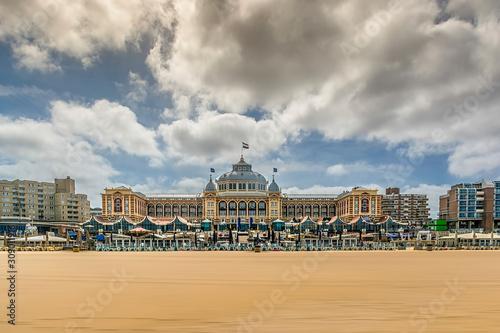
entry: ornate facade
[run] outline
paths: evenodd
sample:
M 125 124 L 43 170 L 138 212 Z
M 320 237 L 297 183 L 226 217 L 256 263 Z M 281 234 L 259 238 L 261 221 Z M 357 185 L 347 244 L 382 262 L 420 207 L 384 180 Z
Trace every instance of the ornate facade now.
M 348 192 L 344 192 L 340 194 L 289 194 L 283 193 L 273 178 L 270 184 L 263 175 L 252 170 L 252 165 L 247 163 L 242 156 L 239 162 L 233 165 L 232 170 L 221 175 L 214 182 L 211 177 L 203 192 L 198 194 L 167 194 L 145 195 L 124 187 L 106 189 L 102 196 L 102 216 L 104 220 L 114 220 L 125 216 L 129 217 L 134 221 L 141 221 L 147 216 L 164 219 L 172 219 L 179 216 L 189 221 L 211 220 L 216 224 L 225 224 L 242 227 L 254 224 L 268 224 L 278 219 L 288 221 L 300 221 L 306 216 L 315 221 L 335 218 L 347 222 L 359 217 L 365 220 L 378 221 L 383 217 L 381 206 L 382 196 L 375 190 L 357 187 Z

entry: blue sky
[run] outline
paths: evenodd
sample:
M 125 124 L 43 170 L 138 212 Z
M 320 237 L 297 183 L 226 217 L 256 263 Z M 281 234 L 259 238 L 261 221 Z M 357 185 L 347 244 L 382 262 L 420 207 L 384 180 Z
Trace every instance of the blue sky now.
M 357 1 L 306 2 L 300 1 L 186 1 L 182 0 L 112 1 L 27 1 L 3 1 L 0 9 L 0 179 L 34 179 L 44 181 L 69 175 L 77 181 L 77 190 L 89 195 L 92 206 L 99 206 L 102 188 L 124 185 L 145 193 L 198 193 L 207 182 L 211 166 L 219 176 L 239 160 L 242 140 L 251 145 L 244 158 L 270 180 L 273 166 L 279 169 L 275 179 L 286 193 L 337 193 L 358 185 L 384 190 L 388 186 L 399 186 L 404 192 L 429 194 L 432 216 L 436 217 L 437 197 L 453 184 L 487 178 L 500 180 L 500 121 L 498 116 L 500 69 L 497 59 L 500 52 L 500 10 L 497 1 L 470 2 L 461 0 Z

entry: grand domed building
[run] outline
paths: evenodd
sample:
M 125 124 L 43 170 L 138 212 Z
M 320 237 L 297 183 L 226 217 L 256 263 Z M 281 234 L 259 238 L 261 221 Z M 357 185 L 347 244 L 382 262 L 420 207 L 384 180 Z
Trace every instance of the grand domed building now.
M 270 224 L 275 220 L 296 221 L 308 218 L 314 221 L 323 221 L 338 220 L 346 223 L 357 220 L 370 221 L 379 221 L 382 217 L 382 197 L 376 189 L 370 189 L 355 187 L 351 191 L 338 194 L 289 194 L 283 193 L 273 177 L 270 183 L 262 174 L 253 170 L 251 165 L 241 156 L 240 161 L 232 165 L 232 170 L 225 173 L 213 180 L 211 176 L 202 193 L 194 194 L 143 194 L 124 187 L 106 189 L 102 196 L 102 214 L 103 220 L 114 220 L 125 217 L 136 222 L 141 221 L 148 217 L 159 222 L 178 217 L 185 221 L 191 222 L 205 220 L 211 220 L 216 225 L 243 226 L 255 224 Z

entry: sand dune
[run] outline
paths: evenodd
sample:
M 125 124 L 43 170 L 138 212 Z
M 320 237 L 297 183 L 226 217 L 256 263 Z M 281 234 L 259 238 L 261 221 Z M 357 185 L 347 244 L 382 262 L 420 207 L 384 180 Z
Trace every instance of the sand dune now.
M 18 277 L 17 326 L 6 325 L 7 283 L 5 277 L 7 257 L 5 252 L 0 253 L 2 317 L 0 332 L 286 332 L 500 332 L 500 251 L 444 251 L 440 252 L 401 251 L 395 252 L 280 252 L 258 254 L 250 252 L 155 252 L 146 253 L 72 252 L 17 252 Z

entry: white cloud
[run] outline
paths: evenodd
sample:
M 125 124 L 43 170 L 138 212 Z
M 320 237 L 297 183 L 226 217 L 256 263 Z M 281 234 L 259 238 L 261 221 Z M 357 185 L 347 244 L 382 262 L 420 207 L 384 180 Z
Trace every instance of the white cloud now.
M 197 164 L 210 160 L 216 163 L 234 160 L 235 156 L 239 156 L 242 141 L 250 144 L 250 150 L 245 152 L 248 156 L 258 156 L 279 148 L 286 140 L 283 130 L 276 127 L 273 121 L 267 119 L 258 121 L 250 117 L 236 114 L 221 114 L 216 112 L 204 111 L 195 119 L 180 119 L 168 124 L 160 125 L 158 131 L 167 145 L 168 156 L 179 158 L 180 163 Z
M 163 155 L 158 148 L 156 140 L 156 132 L 143 126 L 137 122 L 136 114 L 128 108 L 118 104 L 104 100 L 99 100 L 89 106 L 59 101 L 53 102 L 51 111 L 52 115 L 52 121 L 57 130 L 69 136 L 74 135 L 78 135 L 89 139 L 96 143 L 101 147 L 110 149 L 113 151 L 120 149 L 131 155 L 143 156 L 149 158 L 151 166 L 161 166 L 163 161 Z
M 202 193 L 203 189 L 207 182 L 207 180 L 199 177 L 192 178 L 184 177 L 176 181 L 174 181 L 167 187 L 167 183 L 169 180 L 169 178 L 165 176 L 160 176 L 156 177 L 146 177 L 145 183 L 137 184 L 130 187 L 136 192 L 140 192 L 147 195 L 160 194 L 191 194 Z
M 111 0 L 104 2 L 96 0 L 74 1 L 67 1 L 49 0 L 45 1 L 33 0 L 20 1 L 7 0 L 0 3 L 0 40 L 19 43 L 28 49 L 18 51 L 19 64 L 29 69 L 42 69 L 45 64 L 49 63 L 49 53 L 57 53 L 66 55 L 80 60 L 84 66 L 89 66 L 98 59 L 100 52 L 104 50 L 123 51 L 129 48 L 138 49 L 139 43 L 144 35 L 155 34 L 166 34 L 173 23 L 173 13 L 171 8 L 170 1 L 154 0 L 132 0 L 125 2 L 117 0 Z M 46 57 L 45 62 L 33 62 L 33 57 L 40 58 Z
M 291 187 L 286 189 L 281 190 L 283 193 L 296 194 L 340 194 L 343 192 L 347 191 L 347 192 L 352 190 L 354 186 L 333 186 L 313 185 L 313 186 L 306 188 Z M 361 187 L 371 189 L 375 189 L 379 190 L 379 194 L 385 194 L 381 192 L 384 188 L 379 185 L 375 184 L 366 184 L 364 185 L 360 185 Z
M 51 72 L 56 71 L 60 71 L 61 67 L 53 62 L 49 54 L 48 50 L 41 49 L 36 45 L 22 44 L 20 45 L 15 45 L 13 48 L 14 57 L 18 60 L 18 66 L 27 70 L 31 72 L 37 70 L 43 73 Z
M 137 103 L 144 102 L 146 99 L 150 88 L 147 81 L 141 78 L 138 74 L 129 71 L 129 83 L 131 90 L 126 96 L 127 100 L 132 103 Z
M 251 143 L 250 157 L 259 158 L 279 149 L 286 143 L 312 131 L 318 131 L 328 140 L 375 140 L 387 143 L 389 148 L 404 143 L 423 154 L 449 153 L 449 172 L 460 177 L 471 177 L 500 168 L 497 133 L 500 125 L 498 114 L 500 70 L 500 26 L 498 22 L 498 0 L 479 1 L 449 0 L 445 10 L 451 18 L 434 23 L 444 13 L 435 0 L 412 0 L 401 2 L 401 8 L 384 24 L 380 24 L 380 11 L 389 9 L 387 0 L 317 2 L 266 0 L 232 2 L 146 0 L 74 1 L 68 2 L 27 0 L 22 2 L 7 0 L 0 3 L 0 40 L 11 45 L 18 68 L 44 72 L 64 70 L 58 60 L 68 57 L 80 60 L 84 66 L 91 66 L 103 51 L 126 52 L 137 51 L 147 55 L 146 63 L 164 93 L 172 97 L 173 106 L 166 108 L 163 117 L 169 123 L 160 125 L 158 131 L 166 146 L 166 152 L 171 161 L 183 164 L 224 163 L 239 155 L 241 140 Z M 100 101 L 90 106 L 64 102 L 54 103 L 52 125 L 102 149 L 120 150 L 148 158 L 152 165 L 160 165 L 163 158 L 157 143 L 155 131 L 140 125 L 131 110 L 109 101 Z M 412 165 L 363 166 L 355 163 L 331 166 L 328 173 L 339 175 L 363 167 L 366 172 L 392 179 L 389 185 L 401 185 L 412 173 Z M 127 97 L 129 101 L 140 103 L 149 96 L 146 82 L 134 73 L 130 73 L 130 84 L 135 88 Z M 341 47 L 342 43 L 354 45 L 358 51 L 346 57 Z M 147 38 L 153 41 L 153 46 L 143 42 Z M 259 112 L 257 120 L 249 115 Z M 144 44 L 151 49 L 138 50 Z M 364 37 L 365 45 L 358 44 Z
M 309 3 L 298 1 L 259 1 L 239 2 L 222 13 L 204 2 L 175 1 L 177 17 L 176 37 L 171 45 L 161 37 L 150 52 L 147 62 L 163 90 L 214 104 L 218 109 L 236 113 L 245 113 L 249 108 L 258 107 L 279 134 L 287 138 L 307 131 L 319 131 L 328 139 L 341 140 L 350 139 L 379 140 L 391 146 L 404 142 L 414 147 L 423 145 L 429 147 L 425 154 L 440 152 L 458 156 L 460 146 L 467 146 L 462 127 L 477 128 L 482 126 L 484 131 L 474 133 L 478 141 L 486 139 L 484 133 L 500 128 L 496 107 L 500 101 L 497 87 L 476 106 L 481 117 L 467 117 L 461 126 L 454 127 L 454 117 L 464 115 L 453 107 L 458 104 L 466 105 L 476 94 L 486 73 L 496 82 L 500 76 L 500 67 L 495 59 L 500 50 L 500 29 L 494 9 L 499 5 L 492 0 L 481 4 L 461 1 L 450 1 L 448 8 L 451 18 L 436 25 L 435 20 L 442 11 L 433 0 L 403 2 L 387 23 L 380 25 L 380 10 L 388 10 L 388 1 Z M 169 110 L 168 117 L 188 117 L 196 105 L 192 103 L 176 103 L 177 110 Z M 368 24 L 379 24 L 376 33 L 370 33 L 366 47 L 356 44 L 360 29 L 365 29 Z M 462 176 L 471 176 L 485 168 L 463 168 L 457 173 L 455 164 L 450 164 L 450 172 Z M 346 58 L 340 46 L 343 41 L 355 45 L 359 52 Z M 474 26 L 460 16 L 459 10 L 466 7 L 470 9 L 466 15 L 473 15 Z M 500 167 L 500 159 L 489 160 L 487 170 Z M 444 133 L 445 139 L 436 137 L 436 133 Z M 480 159 L 488 158 L 485 151 Z M 487 125 L 481 119 L 491 120 Z
M 331 175 L 335 175 L 337 176 L 347 174 L 348 172 L 346 168 L 343 164 L 335 164 L 337 165 L 333 165 L 327 168 L 327 173 Z
M 51 181 L 55 178 L 63 178 L 70 176 L 75 179 L 78 193 L 87 193 L 93 206 L 100 206 L 100 198 L 98 194 L 106 184 L 112 184 L 110 178 L 118 174 L 106 159 L 99 155 L 94 153 L 90 144 L 75 137 L 70 137 L 58 131 L 51 122 L 38 121 L 23 118 L 15 120 L 0 115 L 0 155 L 7 157 L 10 163 L 0 165 L 0 174 L 2 178 L 13 179 L 31 179 L 41 181 Z
M 151 166 L 160 166 L 163 162 L 163 155 L 158 148 L 156 131 L 146 128 L 138 123 L 135 115 L 130 109 L 106 100 L 100 100 L 88 106 L 70 102 L 54 101 L 50 110 L 52 118 L 48 120 L 37 120 L 24 118 L 14 119 L 0 115 L 0 155 L 4 161 L 0 167 L 0 177 L 12 179 L 20 178 L 49 181 L 55 178 L 70 176 L 77 181 L 78 192 L 89 194 L 93 206 L 100 206 L 99 194 L 103 187 L 116 185 L 111 179 L 119 174 L 104 156 L 107 151 L 118 153 L 122 150 L 128 154 L 149 158 Z

